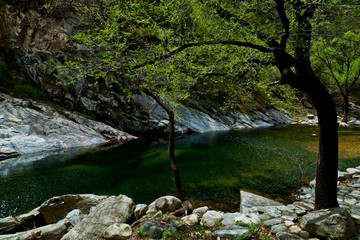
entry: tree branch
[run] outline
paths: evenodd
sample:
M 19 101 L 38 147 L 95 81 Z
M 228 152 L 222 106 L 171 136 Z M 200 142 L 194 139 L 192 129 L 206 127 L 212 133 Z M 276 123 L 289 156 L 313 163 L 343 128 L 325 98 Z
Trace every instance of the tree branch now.
M 214 41 L 216 42 L 208 41 L 210 42 L 195 43 L 191 43 L 185 44 L 170 52 L 154 58 L 154 59 L 150 60 L 134 66 L 132 69 L 133 70 L 141 68 L 145 66 L 154 64 L 158 61 L 170 58 L 171 57 L 189 48 L 201 46 L 212 45 L 231 45 L 250 48 L 258 50 L 265 53 L 270 53 L 274 51 L 272 48 L 269 48 L 259 45 L 248 42 L 236 41 Z
M 289 37 L 289 20 L 287 17 L 284 7 L 284 0 L 275 0 L 276 4 L 276 9 L 278 13 L 282 23 L 284 30 L 285 28 L 285 32 L 282 36 L 281 39 L 280 46 L 285 49 L 286 48 L 286 44 Z

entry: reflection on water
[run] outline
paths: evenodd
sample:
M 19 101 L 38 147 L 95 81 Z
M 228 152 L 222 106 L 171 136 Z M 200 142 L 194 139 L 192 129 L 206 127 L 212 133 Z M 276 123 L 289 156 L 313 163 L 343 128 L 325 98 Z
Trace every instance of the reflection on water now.
M 312 135 L 317 133 L 316 128 L 308 126 L 298 126 L 293 125 L 283 128 L 276 128 L 196 134 L 181 138 L 176 141 L 176 156 L 186 196 L 192 199 L 196 199 L 205 204 L 211 204 L 218 203 L 234 209 L 238 206 L 238 199 L 239 189 L 246 189 L 260 192 L 283 199 L 285 195 L 297 188 L 299 183 L 313 178 L 315 171 L 316 152 L 310 147 L 318 139 Z M 143 141 L 135 141 L 115 147 L 103 149 L 99 148 L 81 152 L 74 150 L 47 156 L 42 160 L 31 162 L 28 158 L 16 161 L 10 161 L 0 162 L 0 215 L 5 216 L 18 213 L 32 209 L 51 197 L 57 195 L 76 193 L 89 193 L 113 195 L 125 194 L 134 199 L 136 203 L 149 203 L 158 197 L 167 194 L 175 194 L 175 188 L 172 173 L 169 162 L 166 143 Z M 340 167 L 360 165 L 359 157 L 353 154 L 350 158 L 346 158 L 341 161 Z M 360 131 L 356 130 L 343 130 L 340 137 L 344 141 L 349 138 L 359 135 Z M 348 140 L 347 149 L 351 149 L 351 144 Z

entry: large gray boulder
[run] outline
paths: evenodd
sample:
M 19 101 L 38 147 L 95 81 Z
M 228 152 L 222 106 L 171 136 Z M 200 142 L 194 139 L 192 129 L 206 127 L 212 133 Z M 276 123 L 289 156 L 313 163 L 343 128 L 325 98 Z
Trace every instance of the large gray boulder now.
M 162 235 L 163 231 L 157 224 L 155 221 L 146 221 L 148 222 L 143 222 L 140 226 L 140 227 L 143 231 L 145 235 L 145 236 L 156 239 L 160 239 Z
M 201 224 L 207 227 L 212 227 L 216 225 L 218 223 L 216 222 L 221 223 L 221 222 L 224 218 L 224 214 L 221 212 L 213 210 L 210 210 L 206 212 L 201 219 Z
M 148 206 L 147 214 L 154 214 L 158 212 L 160 210 L 164 213 L 168 212 L 172 212 L 180 208 L 182 203 L 181 200 L 173 196 L 164 196 L 157 199 Z
M 91 208 L 97 205 L 101 202 L 106 199 L 106 196 L 100 196 L 92 194 L 86 194 L 72 195 L 68 194 L 70 195 L 57 196 L 50 199 L 45 202 L 40 206 L 38 210 L 44 218 L 47 224 L 55 223 L 64 218 L 68 213 L 74 209 L 79 209 L 84 214 L 88 214 Z
M 331 209 L 325 209 L 311 212 L 303 216 L 301 222 L 301 227 L 305 230 L 314 235 L 324 237 L 328 237 L 332 236 L 337 239 L 349 239 L 354 233 L 354 224 L 352 219 L 349 213 L 346 209 L 340 208 L 333 208 Z
M 97 206 L 78 224 L 65 235 L 61 240 L 95 240 L 102 237 L 107 229 L 112 225 L 116 223 L 125 223 L 131 216 L 134 213 L 135 207 L 133 200 L 124 195 L 117 196 L 112 196 L 103 201 Z

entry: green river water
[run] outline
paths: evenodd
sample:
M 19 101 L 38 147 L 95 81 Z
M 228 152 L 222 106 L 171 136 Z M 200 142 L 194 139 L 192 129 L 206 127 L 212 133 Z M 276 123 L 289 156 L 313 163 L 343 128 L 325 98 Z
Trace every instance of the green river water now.
M 186 196 L 196 205 L 209 205 L 225 210 L 236 210 L 239 203 L 239 189 L 245 189 L 264 194 L 280 201 L 286 202 L 290 200 L 289 195 L 303 184 L 314 178 L 317 155 L 317 127 L 301 125 L 290 125 L 285 127 L 223 132 L 215 132 L 200 134 L 195 134 L 180 138 L 176 142 L 176 156 Z M 154 142 L 142 140 L 137 140 L 115 147 L 100 148 L 82 153 L 51 156 L 23 167 L 17 167 L 0 171 L 0 217 L 22 213 L 38 206 L 46 200 L 56 195 L 86 193 L 113 195 L 124 194 L 134 199 L 135 203 L 149 203 L 161 196 L 175 193 L 173 178 L 168 158 L 166 142 Z M 360 129 L 339 129 L 340 143 L 340 156 L 339 169 L 343 170 L 348 167 L 354 167 L 360 165 Z

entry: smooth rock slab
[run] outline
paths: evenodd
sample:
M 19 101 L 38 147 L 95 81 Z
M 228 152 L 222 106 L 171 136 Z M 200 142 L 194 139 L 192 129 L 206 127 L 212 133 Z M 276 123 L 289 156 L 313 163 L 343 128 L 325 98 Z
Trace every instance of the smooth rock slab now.
M 133 200 L 124 195 L 120 195 L 118 196 L 112 196 L 103 201 L 93 210 L 78 224 L 65 235 L 61 240 L 95 240 L 101 237 L 104 233 L 108 227 L 115 223 L 123 223 L 127 221 L 131 216 L 134 213 L 135 207 Z
M 217 230 L 212 233 L 212 237 L 214 238 L 218 238 L 218 237 L 222 238 L 233 239 L 251 239 L 252 235 L 249 227 L 243 227 L 236 225 L 231 225 L 223 228 L 224 229 Z
M 346 209 L 340 208 L 334 208 L 330 209 L 325 209 L 311 212 L 308 214 L 304 215 L 301 221 L 301 227 L 308 232 L 317 236 L 326 237 L 330 237 L 331 235 L 335 238 L 342 239 L 348 239 L 354 232 L 354 224 L 349 213 Z
M 240 191 L 240 212 L 243 213 L 247 213 L 256 212 L 257 207 L 264 206 L 282 206 L 284 205 L 280 203 L 270 199 L 251 193 L 244 191 Z

